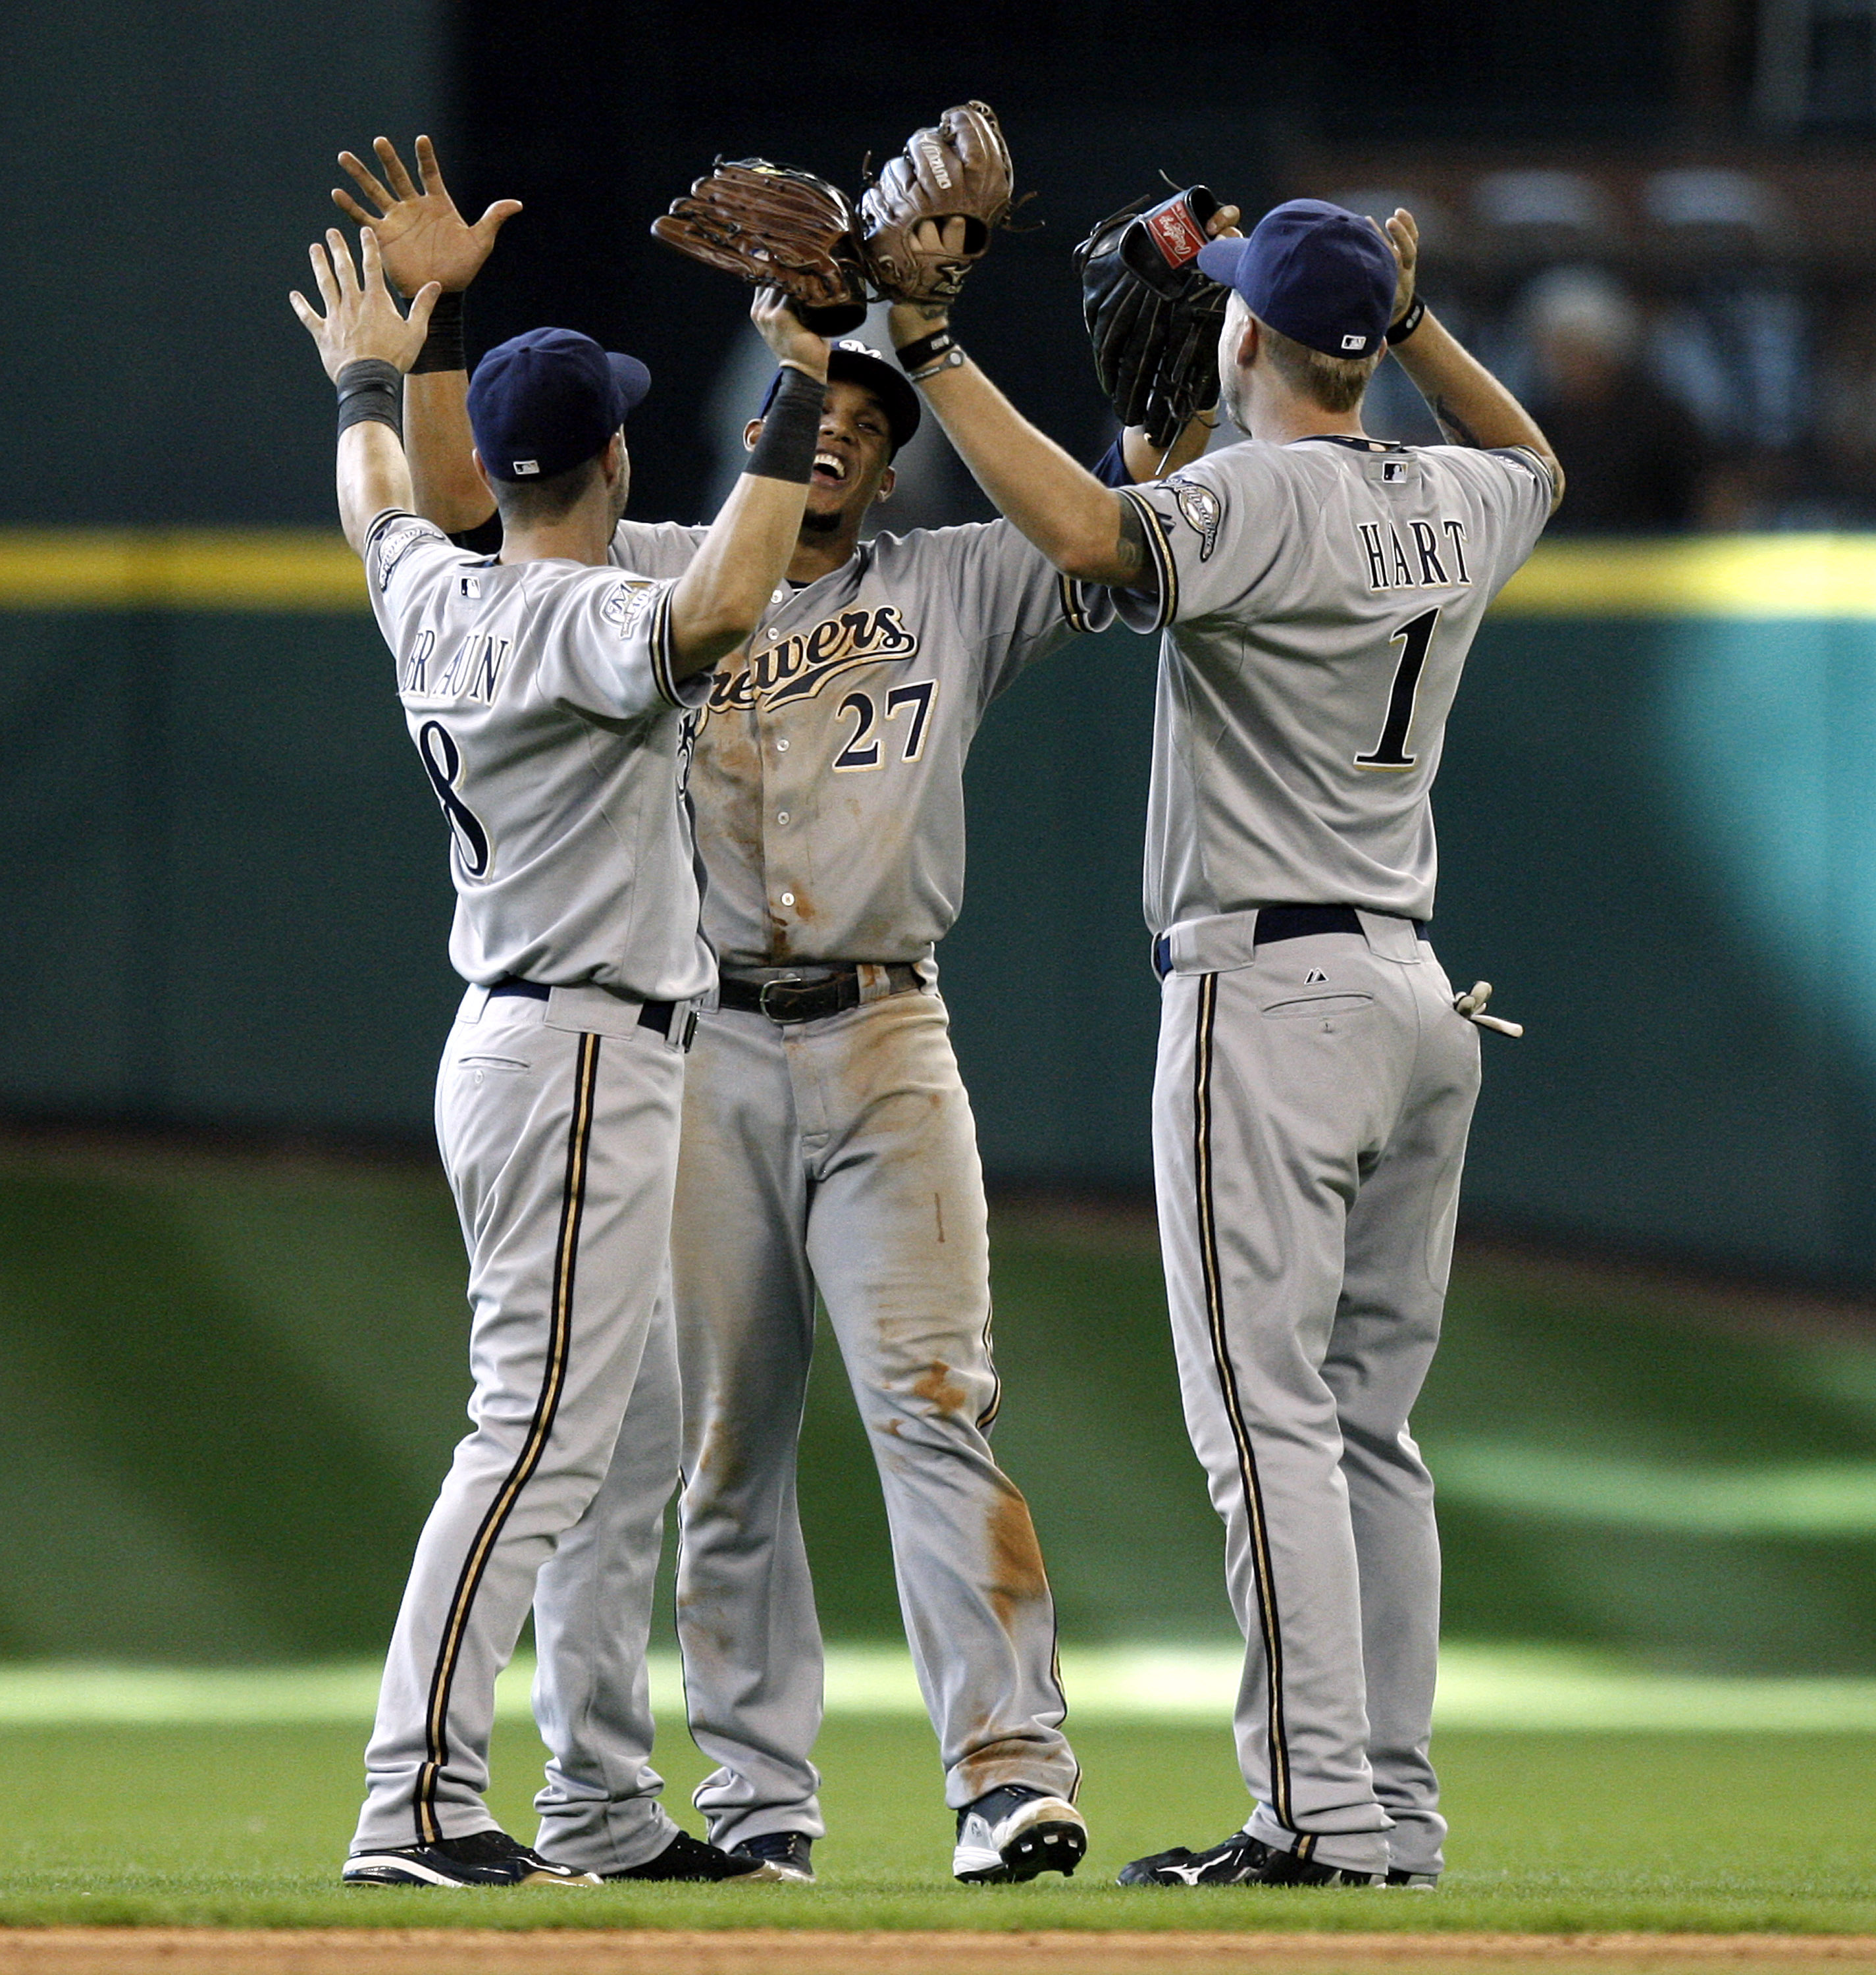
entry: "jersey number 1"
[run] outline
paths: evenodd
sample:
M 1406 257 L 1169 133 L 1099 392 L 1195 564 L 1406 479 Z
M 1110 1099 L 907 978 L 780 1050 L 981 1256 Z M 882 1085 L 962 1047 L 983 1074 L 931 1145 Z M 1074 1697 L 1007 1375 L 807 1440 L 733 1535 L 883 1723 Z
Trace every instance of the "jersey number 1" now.
M 1380 737 L 1372 751 L 1353 757 L 1355 766 L 1373 771 L 1401 771 L 1414 766 L 1417 757 L 1404 751 L 1415 707 L 1418 688 L 1441 612 L 1437 606 L 1408 623 L 1388 641 L 1401 644 L 1404 649 L 1392 682 L 1388 708 Z

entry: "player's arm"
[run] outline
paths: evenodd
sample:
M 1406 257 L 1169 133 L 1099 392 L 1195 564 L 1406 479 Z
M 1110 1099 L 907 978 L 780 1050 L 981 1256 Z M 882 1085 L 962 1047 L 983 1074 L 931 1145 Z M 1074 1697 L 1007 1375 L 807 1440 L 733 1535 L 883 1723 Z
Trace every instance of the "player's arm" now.
M 762 432 L 731 494 L 672 594 L 670 623 L 675 675 L 680 679 L 708 669 L 752 635 L 776 587 L 783 579 L 797 545 L 818 440 L 827 370 L 828 344 L 802 324 L 780 290 L 759 290 L 751 318 L 784 368 L 781 385 L 764 417 Z
M 310 249 L 314 280 L 326 311 L 323 316 L 296 291 L 289 297 L 296 314 L 313 337 L 327 373 L 338 389 L 340 409 L 336 479 L 342 527 L 350 546 L 363 556 L 370 523 L 387 508 L 409 508 L 412 488 L 399 429 L 398 409 L 402 379 L 423 343 L 437 288 L 426 284 L 414 297 L 408 318 L 400 314 L 385 284 L 376 239 L 369 230 L 361 235 L 360 266 L 355 267 L 343 235 L 335 228 Z
M 488 490 L 473 468 L 473 440 L 466 409 L 468 373 L 462 332 L 462 297 L 487 260 L 501 225 L 523 209 L 515 199 L 497 200 L 473 225 L 464 220 L 448 192 L 429 137 L 420 135 L 415 141 L 418 179 L 414 181 L 391 141 L 380 136 L 373 146 L 383 176 L 348 150 L 337 159 L 360 196 L 339 187 L 331 192 L 335 205 L 376 238 L 388 282 L 408 298 L 431 281 L 441 288 L 430 336 L 404 387 L 405 439 L 416 511 L 451 534 L 462 534 L 487 522 L 495 511 Z
M 915 380 L 958 452 L 990 500 L 1059 570 L 1077 581 L 1123 588 L 1139 583 L 1148 566 L 1144 529 L 1129 501 L 1108 487 L 1020 414 L 983 372 L 966 356 L 962 362 L 935 368 Z M 901 304 L 891 311 L 891 330 L 896 347 L 915 343 L 944 326 L 943 317 L 919 305 Z
M 1478 449 L 1523 447 L 1537 456 L 1548 468 L 1552 486 L 1552 511 L 1563 497 L 1563 468 L 1539 426 L 1510 391 L 1460 345 L 1429 311 L 1424 310 L 1407 340 L 1389 343 L 1390 351 L 1423 396 L 1447 436 L 1456 445 Z M 1418 233 L 1411 215 L 1401 208 L 1388 220 L 1384 228 L 1400 268 L 1392 320 L 1398 325 L 1408 316 L 1414 301 Z

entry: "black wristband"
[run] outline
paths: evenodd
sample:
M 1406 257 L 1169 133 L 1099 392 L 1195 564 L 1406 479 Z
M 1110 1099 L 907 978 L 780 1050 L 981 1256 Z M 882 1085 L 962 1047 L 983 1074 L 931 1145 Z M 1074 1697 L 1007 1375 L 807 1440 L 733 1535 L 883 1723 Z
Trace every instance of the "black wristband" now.
M 1390 348 L 1395 347 L 1411 337 L 1420 324 L 1426 312 L 1426 305 L 1423 298 L 1417 293 L 1413 301 L 1398 321 L 1388 330 L 1385 340 Z
M 824 383 L 792 365 L 785 365 L 780 376 L 774 396 L 764 415 L 761 432 L 744 469 L 746 474 L 797 484 L 810 481 L 825 395 Z
M 377 421 L 389 426 L 401 439 L 402 373 L 394 364 L 383 360 L 360 359 L 343 366 L 336 381 L 338 403 L 337 432 L 341 435 L 353 424 Z
M 920 339 L 896 347 L 895 354 L 908 376 L 928 368 L 955 347 L 955 341 L 947 324 Z
M 429 319 L 425 340 L 412 366 L 412 374 L 467 370 L 463 327 L 465 295 L 461 291 L 444 292 L 438 295 Z

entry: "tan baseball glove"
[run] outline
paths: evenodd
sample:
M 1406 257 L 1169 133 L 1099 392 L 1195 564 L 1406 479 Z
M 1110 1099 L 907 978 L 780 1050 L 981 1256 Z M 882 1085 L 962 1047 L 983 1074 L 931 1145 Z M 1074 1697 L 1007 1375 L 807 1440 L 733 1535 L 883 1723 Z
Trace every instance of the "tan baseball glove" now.
M 882 294 L 896 301 L 948 302 L 955 298 L 968 271 L 987 250 L 994 230 L 1007 221 L 1013 202 L 1013 167 L 996 116 L 986 104 L 974 101 L 946 110 L 936 125 L 920 129 L 867 186 L 860 199 L 861 248 L 867 274 Z
M 865 280 L 850 202 L 836 186 L 811 174 L 758 159 L 718 163 L 651 226 L 655 237 L 692 258 L 757 286 L 774 285 L 789 294 L 804 324 L 824 335 L 839 335 L 861 324 L 866 311 Z

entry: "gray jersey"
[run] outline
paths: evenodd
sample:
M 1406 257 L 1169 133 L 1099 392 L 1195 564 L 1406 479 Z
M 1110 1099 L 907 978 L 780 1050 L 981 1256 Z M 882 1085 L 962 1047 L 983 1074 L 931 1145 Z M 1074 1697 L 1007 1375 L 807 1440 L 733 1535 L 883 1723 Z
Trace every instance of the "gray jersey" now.
M 1027 665 L 1082 627 L 1062 580 L 1007 522 L 877 536 L 839 568 L 799 589 L 782 587 L 748 646 L 719 666 L 698 741 L 694 771 L 699 847 L 708 876 L 705 925 L 724 964 L 922 960 L 954 923 L 961 904 L 965 856 L 962 773 L 970 744 L 989 702 Z M 662 577 L 681 574 L 703 539 L 704 530 L 626 522 L 617 530 L 612 554 L 619 565 Z
M 1280 902 L 1341 904 L 1424 920 L 1433 912 L 1437 859 L 1429 797 L 1463 664 L 1485 608 L 1533 548 L 1552 505 L 1549 475 L 1529 451 L 1404 447 L 1323 437 L 1280 446 L 1250 441 L 1207 455 L 1164 481 L 1122 491 L 1145 517 L 1158 594 L 1115 596 L 1119 614 L 1137 630 L 1164 627 L 1146 859 L 1145 912 L 1156 935 L 1183 922 Z
M 486 986 L 511 974 L 554 987 L 596 984 L 642 1001 L 678 1001 L 702 994 L 714 983 L 714 963 L 700 932 L 700 898 L 684 774 L 695 708 L 708 693 L 708 679 L 674 680 L 669 642 L 670 583 L 557 560 L 503 567 L 457 549 L 431 524 L 393 510 L 373 521 L 365 554 L 373 609 L 396 660 L 398 688 L 411 734 L 450 825 L 458 902 L 449 948 L 452 964 L 465 981 Z

